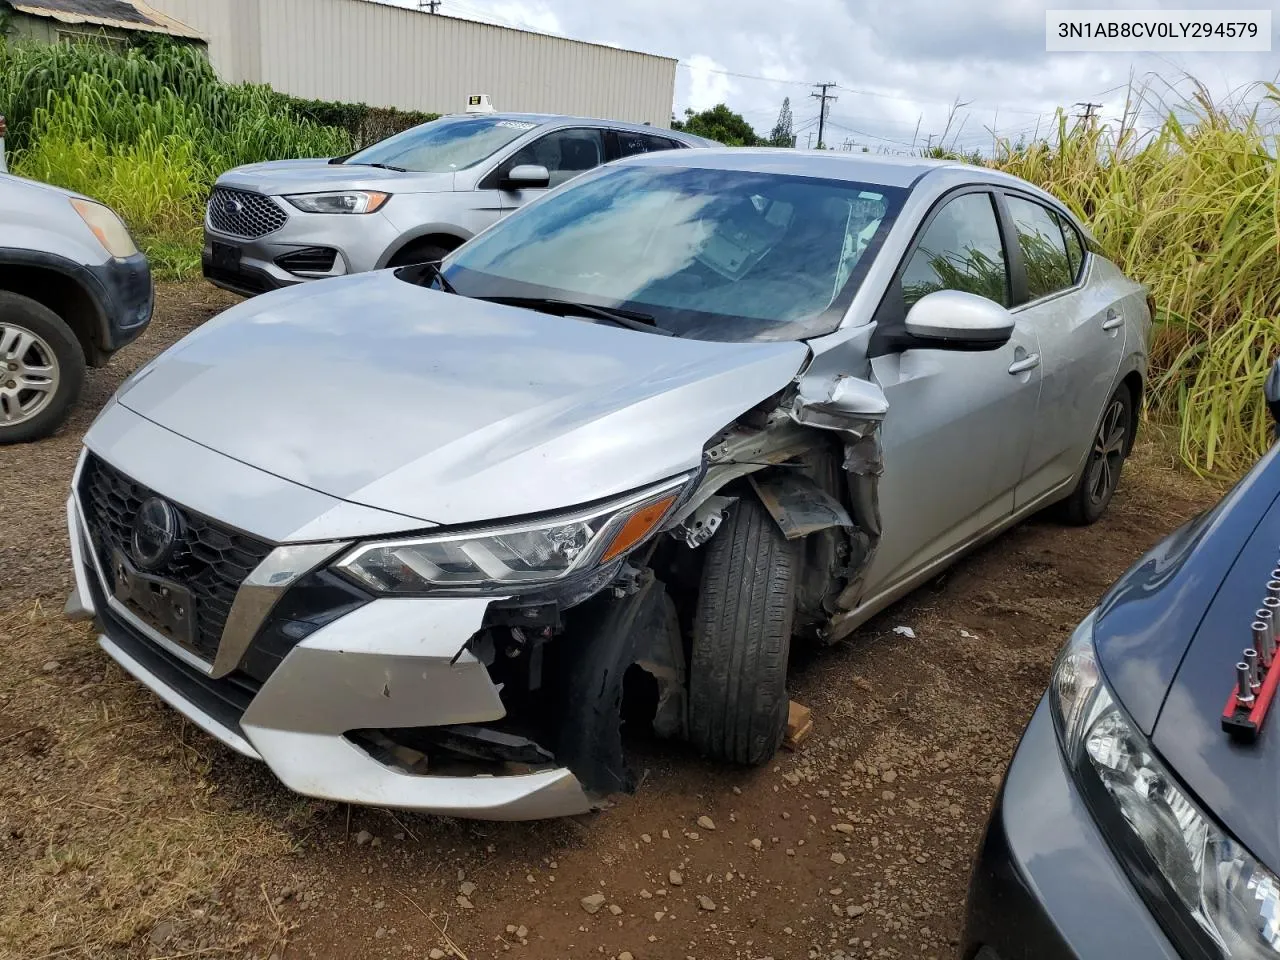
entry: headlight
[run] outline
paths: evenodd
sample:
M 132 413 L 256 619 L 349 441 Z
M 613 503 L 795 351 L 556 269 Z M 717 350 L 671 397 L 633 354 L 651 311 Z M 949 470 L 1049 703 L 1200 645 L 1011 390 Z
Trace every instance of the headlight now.
M 644 541 L 670 513 L 692 478 L 684 476 L 600 507 L 560 517 L 516 525 L 360 545 L 338 561 L 335 567 L 382 594 L 411 594 L 446 591 L 475 592 L 492 591 L 516 593 L 550 584 L 614 561 Z
M 366 214 L 375 212 L 381 208 L 389 198 L 389 194 L 373 191 L 343 191 L 338 192 L 306 194 L 287 196 L 284 199 L 297 208 L 305 212 L 323 214 Z
M 111 257 L 122 259 L 136 255 L 138 250 L 123 221 L 107 206 L 91 201 L 74 198 L 69 202 Z
M 1092 641 L 1092 616 L 1081 625 L 1057 663 L 1051 687 L 1051 699 L 1061 746 L 1103 831 L 1172 938 L 1186 946 L 1188 938 L 1197 942 L 1189 955 L 1275 960 L 1280 956 L 1280 881 L 1213 821 L 1193 801 L 1153 753 L 1152 748 L 1112 697 L 1100 672 Z

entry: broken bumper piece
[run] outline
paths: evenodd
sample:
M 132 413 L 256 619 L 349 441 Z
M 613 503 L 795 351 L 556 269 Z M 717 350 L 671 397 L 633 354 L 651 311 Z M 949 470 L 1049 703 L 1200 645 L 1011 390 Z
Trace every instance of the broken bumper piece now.
M 500 720 L 506 711 L 485 666 L 461 648 L 480 627 L 489 599 L 380 598 L 320 628 L 294 647 L 260 686 L 239 673 L 215 679 L 155 641 L 154 631 L 104 592 L 100 573 L 81 547 L 74 507 L 70 508 L 75 587 L 69 606 L 77 616 L 94 618 L 100 630 L 99 644 L 121 667 L 200 728 L 242 755 L 263 761 L 290 790 L 317 798 L 477 819 L 524 820 L 588 813 L 594 805 L 573 773 L 553 763 L 477 762 L 471 765 L 447 763 L 439 770 L 428 755 L 401 748 L 379 749 L 403 733 L 430 741 L 433 727 L 449 730 L 454 741 L 476 726 Z M 541 759 L 535 750 L 525 750 L 525 759 Z

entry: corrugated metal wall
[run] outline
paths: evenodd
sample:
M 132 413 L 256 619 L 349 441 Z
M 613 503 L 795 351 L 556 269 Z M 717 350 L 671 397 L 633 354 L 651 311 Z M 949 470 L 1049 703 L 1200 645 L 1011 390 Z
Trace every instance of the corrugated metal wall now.
M 676 62 L 670 59 L 374 3 L 369 0 L 147 0 L 153 7 L 188 24 L 209 38 L 211 60 L 225 80 L 266 82 L 295 96 L 440 112 L 460 112 L 469 94 L 488 93 L 499 110 L 567 113 L 668 126 L 673 102 Z

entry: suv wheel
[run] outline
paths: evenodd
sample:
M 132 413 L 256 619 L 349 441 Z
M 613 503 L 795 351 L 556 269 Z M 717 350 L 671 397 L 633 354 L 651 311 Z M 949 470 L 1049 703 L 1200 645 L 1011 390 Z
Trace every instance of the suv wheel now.
M 52 434 L 65 418 L 80 392 L 85 372 L 85 358 L 77 339 L 65 322 L 42 304 L 23 296 L 0 291 L 0 444 L 30 441 Z
M 689 735 L 694 746 L 711 757 L 741 764 L 760 765 L 772 757 L 784 735 L 788 710 L 786 676 L 794 615 L 796 583 L 799 571 L 796 553 L 762 505 L 751 497 L 742 497 L 727 522 L 704 548 L 707 552 L 694 620 L 689 685 Z

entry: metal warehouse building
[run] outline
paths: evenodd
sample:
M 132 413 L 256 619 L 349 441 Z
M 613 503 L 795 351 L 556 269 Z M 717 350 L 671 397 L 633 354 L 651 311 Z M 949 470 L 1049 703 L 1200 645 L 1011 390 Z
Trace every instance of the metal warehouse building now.
M 391 6 L 369 0 L 146 0 L 150 7 L 187 25 L 207 40 L 211 62 L 225 80 L 261 82 L 298 97 L 353 102 L 443 113 L 462 111 L 470 94 L 489 94 L 497 110 L 564 113 L 669 126 L 674 94 L 675 59 Z

